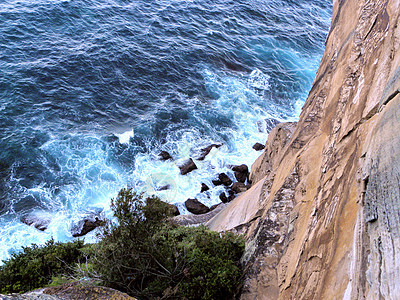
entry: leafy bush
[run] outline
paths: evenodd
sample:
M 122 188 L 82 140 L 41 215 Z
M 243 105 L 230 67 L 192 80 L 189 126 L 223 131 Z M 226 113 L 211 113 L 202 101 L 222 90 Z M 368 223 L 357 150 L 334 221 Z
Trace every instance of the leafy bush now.
M 0 267 L 0 293 L 16 293 L 24 292 L 48 285 L 54 276 L 71 274 L 72 270 L 71 265 L 79 261 L 84 259 L 84 254 L 81 250 L 84 245 L 81 240 L 67 243 L 54 242 L 54 240 L 50 240 L 44 246 L 40 246 L 33 244 L 29 247 L 23 247 L 22 251 L 18 253 L 13 253 L 10 259 L 3 261 L 4 265 Z
M 244 250 L 244 244 L 243 239 L 232 234 L 222 234 L 209 231 L 205 226 L 195 227 L 178 227 L 168 220 L 173 213 L 168 205 L 155 197 L 150 197 L 146 199 L 128 189 L 122 189 L 111 206 L 118 223 L 108 222 L 101 234 L 102 239 L 97 246 L 93 267 L 102 277 L 106 284 L 113 288 L 117 288 L 141 299 L 170 298 L 203 299 L 232 299 L 239 282 L 241 271 L 239 261 Z

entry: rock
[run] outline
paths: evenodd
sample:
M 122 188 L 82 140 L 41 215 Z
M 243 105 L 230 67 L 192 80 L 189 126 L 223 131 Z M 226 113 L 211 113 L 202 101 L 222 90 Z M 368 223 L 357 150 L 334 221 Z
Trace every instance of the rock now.
M 248 179 L 249 173 L 249 171 L 247 165 L 243 164 L 242 165 L 236 166 L 235 165 L 232 169 L 234 172 L 235 177 L 237 181 L 243 183 Z
M 201 153 L 199 157 L 198 156 L 198 160 L 204 160 L 207 155 L 209 154 L 213 147 L 218 148 L 222 146 L 222 144 L 213 144 L 205 148 L 201 149 Z
M 50 223 L 50 218 L 42 217 L 38 215 L 31 214 L 27 214 L 29 215 L 22 216 L 20 220 L 23 223 L 27 225 L 32 226 L 41 231 L 45 231 Z
M 220 194 L 219 197 L 222 203 L 226 203 L 229 202 L 229 201 L 225 193 L 224 192 Z
M 166 151 L 161 151 L 159 155 L 160 160 L 164 161 L 166 160 L 173 159 L 171 155 Z
M 264 145 L 260 143 L 255 143 L 257 144 L 254 144 L 252 148 L 257 151 L 260 151 L 264 149 L 265 147 Z
M 206 206 L 200 202 L 196 199 L 189 199 L 185 201 L 185 205 L 188 211 L 192 213 L 197 215 L 200 214 L 204 214 L 210 211 L 210 209 Z
M 168 183 L 167 185 L 162 186 L 157 189 L 159 191 L 169 190 L 171 187 Z
M 232 181 L 225 173 L 220 173 L 218 177 L 219 177 L 219 179 L 223 185 L 228 186 L 232 185 L 233 182 Z
M 235 199 L 235 192 L 231 190 L 229 190 L 228 193 L 229 194 L 228 198 L 228 202 L 233 201 L 231 200 Z
M 81 221 L 75 226 L 72 229 L 72 236 L 75 237 L 79 237 L 83 236 L 92 231 L 96 228 L 105 224 L 104 220 L 100 220 L 97 216 L 93 219 L 85 219 Z
M 183 165 L 179 166 L 181 175 L 184 175 L 198 168 L 192 159 L 192 157 L 185 162 L 184 163 Z
M 179 208 L 178 210 L 177 206 L 174 205 L 169 203 L 163 202 L 168 205 L 168 206 L 171 210 L 173 216 L 177 216 L 180 215 Z
M 262 121 L 258 121 L 257 123 L 258 131 L 260 132 L 264 132 L 269 133 L 276 125 L 280 123 L 278 120 L 271 118 L 266 118 L 266 119 Z
M 222 183 L 219 179 L 217 180 L 212 180 L 212 183 L 216 186 L 222 185 Z
M 210 211 L 212 211 L 218 207 L 223 204 L 222 202 L 211 206 L 210 209 Z
M 209 188 L 206 184 L 202 183 L 201 188 L 201 193 L 206 191 L 210 189 Z
M 247 165 L 243 164 L 241 165 L 233 166 L 232 169 L 233 171 L 243 173 L 249 173 L 249 170 Z
M 248 187 L 244 183 L 240 182 L 235 182 L 234 184 L 233 182 L 232 188 L 231 186 L 233 192 L 237 193 L 241 193 L 247 191 Z
M 180 215 L 172 218 L 172 221 L 176 224 L 180 226 L 186 226 L 193 225 L 204 224 L 214 217 L 219 212 L 225 207 L 225 204 L 221 203 L 211 206 L 213 207 L 217 206 L 217 207 L 207 213 L 199 215 L 192 214 Z

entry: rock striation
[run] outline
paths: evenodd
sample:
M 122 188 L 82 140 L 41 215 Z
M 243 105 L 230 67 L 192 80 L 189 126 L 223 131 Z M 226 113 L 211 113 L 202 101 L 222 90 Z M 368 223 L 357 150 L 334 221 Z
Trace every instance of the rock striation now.
M 263 153 L 252 166 L 250 174 L 251 188 L 229 203 L 206 224 L 212 229 L 219 231 L 232 231 L 245 234 L 247 245 L 243 263 L 246 275 L 240 299 L 400 299 L 400 94 L 400 4 L 394 0 L 334 0 L 331 28 L 326 41 L 326 49 L 312 87 L 298 122 L 278 124 L 269 134 Z

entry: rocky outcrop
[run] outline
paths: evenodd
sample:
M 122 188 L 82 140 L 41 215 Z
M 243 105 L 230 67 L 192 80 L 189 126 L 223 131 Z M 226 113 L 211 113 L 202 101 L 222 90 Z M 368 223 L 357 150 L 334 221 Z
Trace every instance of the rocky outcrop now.
M 243 259 L 245 278 L 241 299 L 398 299 L 400 295 L 400 149 L 400 55 L 398 51 L 400 44 L 400 6 L 397 0 L 334 1 L 331 29 L 326 40 L 326 49 L 310 93 L 297 123 L 285 123 L 277 125 L 270 133 L 263 153 L 252 166 L 250 176 L 253 186 L 230 203 L 207 223 L 212 230 L 231 231 L 245 234 L 247 241 L 246 253 Z
M 193 158 L 191 158 L 187 160 L 181 165 L 179 167 L 181 175 L 185 175 L 198 168 L 192 159 Z

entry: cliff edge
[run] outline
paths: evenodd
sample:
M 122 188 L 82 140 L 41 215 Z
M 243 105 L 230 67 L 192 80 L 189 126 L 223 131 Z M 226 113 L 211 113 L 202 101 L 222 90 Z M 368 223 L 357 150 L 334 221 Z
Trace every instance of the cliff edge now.
M 326 42 L 325 52 L 308 98 L 302 110 L 298 123 L 280 123 L 269 135 L 265 150 L 252 167 L 251 176 L 253 187 L 230 203 L 207 224 L 211 229 L 221 231 L 229 230 L 245 234 L 248 243 L 243 263 L 245 267 L 245 280 L 241 299 L 399 299 L 400 295 L 400 69 L 400 25 L 399 20 L 400 2 L 395 0 L 334 0 L 332 24 Z

